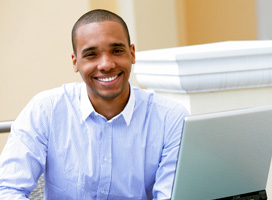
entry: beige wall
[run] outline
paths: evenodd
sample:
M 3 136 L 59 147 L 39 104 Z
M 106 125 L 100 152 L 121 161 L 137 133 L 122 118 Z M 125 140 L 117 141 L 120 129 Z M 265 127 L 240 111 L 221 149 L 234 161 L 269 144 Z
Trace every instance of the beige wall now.
M 257 38 L 256 9 L 255 0 L 207 0 L 203 1 L 195 0 L 176 0 L 179 37 L 179 46 L 209 43 L 222 41 L 235 40 L 254 40 Z
M 175 5 L 175 0 L 136 0 L 134 1 L 135 23 L 137 36 L 137 49 L 140 51 L 153 49 L 157 49 L 174 47 L 178 46 L 177 23 L 175 8 L 176 4 Z
M 73 72 L 71 57 L 72 52 L 70 34 L 72 26 L 79 16 L 88 9 L 88 1 L 81 0 L 81 5 L 78 1 L 52 0 L 42 1 L 30 0 L 26 1 L 14 0 L 2 0 L 0 10 L 1 15 L 0 20 L 1 29 L 0 34 L 0 58 L 1 62 L 0 67 L 1 72 L 0 77 L 1 82 L 0 87 L 1 96 L 0 113 L 0 120 L 13 120 L 33 95 L 40 91 L 61 85 L 62 83 L 80 80 L 79 75 Z
M 90 4 L 90 9 L 106 9 L 116 13 L 118 13 L 117 4 L 116 0 L 89 0 Z
M 1 134 L 0 135 L 0 155 L 1 153 L 3 148 L 7 140 L 9 133 L 3 133 Z
M 72 52 L 70 34 L 72 26 L 81 14 L 89 9 L 89 0 L 79 0 L 75 1 L 69 0 L 50 0 L 44 1 L 30 0 L 26 1 L 16 0 L 1 0 L 0 13 L 0 70 L 0 92 L 1 96 L 0 105 L 0 121 L 15 119 L 22 109 L 33 96 L 40 91 L 59 86 L 65 82 L 81 81 L 79 75 L 74 73 L 70 56 Z M 7 134 L 0 134 L 0 153 L 6 141 Z

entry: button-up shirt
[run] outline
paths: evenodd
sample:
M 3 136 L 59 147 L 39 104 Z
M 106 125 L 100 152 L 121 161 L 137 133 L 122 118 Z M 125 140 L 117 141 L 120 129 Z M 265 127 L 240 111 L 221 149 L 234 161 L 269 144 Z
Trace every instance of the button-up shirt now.
M 27 199 L 34 188 L 40 175 L 44 173 L 45 189 L 45 199 L 52 200 L 61 199 L 76 199 L 80 200 L 89 199 L 114 199 L 118 200 L 135 199 L 170 199 L 184 119 L 188 114 L 185 108 L 180 104 L 153 93 L 134 87 L 130 87 L 130 96 L 127 104 L 121 113 L 109 120 L 95 111 L 88 97 L 85 83 L 70 83 L 58 88 L 42 92 L 35 96 L 23 110 L 13 124 L 9 138 L 0 158 L 0 199 Z

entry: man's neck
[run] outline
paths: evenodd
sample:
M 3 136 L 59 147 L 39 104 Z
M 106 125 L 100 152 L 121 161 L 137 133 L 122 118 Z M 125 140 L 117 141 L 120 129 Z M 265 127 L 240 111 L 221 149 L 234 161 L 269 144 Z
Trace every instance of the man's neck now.
M 113 99 L 108 100 L 106 99 L 99 98 L 92 99 L 89 97 L 95 111 L 100 114 L 104 116 L 108 121 L 117 115 L 122 112 L 126 105 L 129 99 L 130 93 L 129 88 L 128 86 L 128 91 L 123 91 L 124 93 Z

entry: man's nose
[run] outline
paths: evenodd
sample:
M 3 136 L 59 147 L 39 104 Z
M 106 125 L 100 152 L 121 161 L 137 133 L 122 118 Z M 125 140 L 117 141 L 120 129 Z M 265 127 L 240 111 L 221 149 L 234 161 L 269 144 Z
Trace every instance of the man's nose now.
M 98 68 L 98 70 L 103 71 L 108 71 L 112 69 L 113 68 L 115 68 L 115 63 L 111 57 L 110 55 L 102 55 L 99 61 Z

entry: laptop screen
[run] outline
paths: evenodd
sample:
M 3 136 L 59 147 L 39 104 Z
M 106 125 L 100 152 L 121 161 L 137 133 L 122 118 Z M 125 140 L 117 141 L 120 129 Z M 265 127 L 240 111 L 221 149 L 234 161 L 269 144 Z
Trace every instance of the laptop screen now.
M 272 106 L 253 108 L 201 115 L 186 117 L 183 133 L 172 194 L 172 200 L 195 200 L 216 199 L 264 190 L 266 187 L 271 160 L 272 150 Z

